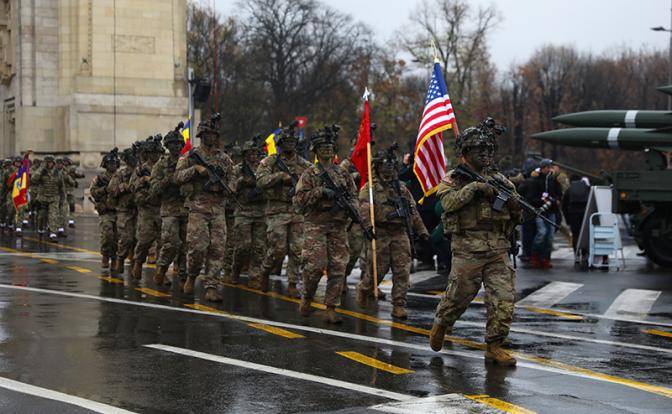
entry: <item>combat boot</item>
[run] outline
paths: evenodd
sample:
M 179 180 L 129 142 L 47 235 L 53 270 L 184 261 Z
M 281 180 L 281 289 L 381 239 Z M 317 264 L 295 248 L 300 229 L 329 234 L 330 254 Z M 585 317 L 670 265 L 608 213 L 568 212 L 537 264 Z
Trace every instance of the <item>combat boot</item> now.
M 222 302 L 223 298 L 222 297 L 219 293 L 216 288 L 212 287 L 206 289 L 206 294 L 205 292 L 204 298 L 206 301 L 215 302 Z
M 530 258 L 530 264 L 531 268 L 535 269 L 539 269 L 541 267 L 541 263 L 538 254 L 534 253 L 533 253 Z
M 109 268 L 110 264 L 110 260 L 108 256 L 103 255 L 101 261 L 101 268 L 105 269 Z
M 435 322 L 432 327 L 429 338 L 430 346 L 434 351 L 438 352 L 442 349 L 445 337 L 445 335 L 452 331 L 446 326 L 438 324 Z
M 305 297 L 301 298 L 301 303 L 299 309 L 301 316 L 305 317 L 309 317 L 311 313 L 311 300 Z
M 379 287 L 377 291 L 378 293 L 378 300 L 384 300 L 386 299 L 386 295 Z M 373 291 L 372 289 L 369 293 L 369 297 L 374 298 L 375 298 L 375 296 Z
M 248 287 L 255 290 L 259 290 L 261 286 L 259 280 L 255 278 L 251 278 L 248 283 Z
M 124 268 L 125 260 L 123 257 L 119 257 L 113 262 L 111 271 L 118 274 L 123 274 L 124 272 Z
M 131 274 L 132 278 L 136 280 L 141 280 L 142 278 L 142 267 L 143 263 L 139 261 L 135 260 L 132 267 Z
M 262 275 L 261 279 L 259 283 L 259 290 L 263 292 L 267 292 L 269 289 L 270 281 L 269 279 L 269 275 Z
M 403 306 L 398 306 L 394 305 L 392 310 L 391 315 L 394 318 L 403 319 L 407 319 L 407 312 Z
M 68 227 L 73 228 L 75 227 L 75 221 L 71 219 L 68 222 Z
M 296 286 L 296 283 L 292 282 L 291 282 L 288 284 L 287 295 L 293 298 L 300 298 L 301 296 Z
M 333 324 L 339 324 L 343 322 L 342 318 L 337 314 L 334 306 L 328 306 L 327 309 L 325 318 L 325 322 Z
M 154 275 L 154 282 L 157 287 L 159 287 L 163 285 L 165 280 L 166 270 L 167 272 L 167 266 L 159 265 L 157 265 L 155 274 Z
M 369 295 L 368 292 L 363 289 L 357 287 L 356 292 L 356 301 L 359 306 L 363 308 L 367 307 L 367 300 Z
M 516 359 L 508 352 L 502 348 L 500 343 L 493 343 L 487 345 L 485 356 L 486 361 L 494 363 L 499 365 L 506 366 L 512 366 L 516 365 Z
M 190 276 L 188 276 L 183 286 L 182 290 L 184 294 L 189 295 L 193 294 L 194 288 L 194 277 Z

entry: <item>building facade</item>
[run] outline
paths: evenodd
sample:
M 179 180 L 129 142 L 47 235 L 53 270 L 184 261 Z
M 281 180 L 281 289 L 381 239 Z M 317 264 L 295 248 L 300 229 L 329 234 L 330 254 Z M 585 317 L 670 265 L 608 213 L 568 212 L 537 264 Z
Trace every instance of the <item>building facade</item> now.
M 165 133 L 188 116 L 188 94 L 186 74 L 186 0 L 0 0 L 0 100 L 2 112 L 0 119 L 0 155 L 9 156 L 30 149 L 38 153 L 71 153 L 86 168 L 96 168 L 102 153 L 114 147 L 124 148 L 134 141 L 159 132 Z

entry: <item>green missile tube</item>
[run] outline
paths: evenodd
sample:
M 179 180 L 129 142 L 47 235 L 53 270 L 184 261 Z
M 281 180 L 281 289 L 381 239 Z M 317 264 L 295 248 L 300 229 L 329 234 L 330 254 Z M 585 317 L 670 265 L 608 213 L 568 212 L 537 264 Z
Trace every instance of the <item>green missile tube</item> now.
M 554 117 L 553 120 L 560 123 L 577 127 L 591 127 L 596 128 L 600 127 L 609 128 L 615 127 L 622 128 L 658 128 L 672 126 L 672 111 L 637 110 L 597 110 L 572 113 Z
M 672 147 L 672 131 L 668 132 L 664 132 L 654 129 L 603 128 L 568 128 L 537 133 L 532 135 L 532 138 L 546 143 L 569 146 L 592 148 L 602 148 L 632 150 L 643 150 L 649 148 L 668 148 Z
M 672 85 L 666 85 L 664 86 L 658 87 L 657 90 L 666 94 L 671 95 L 672 95 Z

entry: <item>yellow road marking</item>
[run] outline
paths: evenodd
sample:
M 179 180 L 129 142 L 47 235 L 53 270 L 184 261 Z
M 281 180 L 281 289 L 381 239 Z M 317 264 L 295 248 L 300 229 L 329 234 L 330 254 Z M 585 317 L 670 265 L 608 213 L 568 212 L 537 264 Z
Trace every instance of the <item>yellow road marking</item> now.
M 557 316 L 565 319 L 576 320 L 584 320 L 583 316 L 565 312 L 548 309 L 529 306 L 526 306 L 525 309 L 532 312 L 550 315 Z
M 643 331 L 643 332 L 654 335 L 662 336 L 663 337 L 672 338 L 672 332 L 664 331 L 656 329 L 647 329 Z
M 430 294 L 438 296 L 442 295 L 444 292 L 445 291 L 435 290 L 428 290 L 427 293 Z
M 52 265 L 55 265 L 59 263 L 57 260 L 46 258 L 41 258 L 40 261 L 42 261 L 44 263 Z
M 110 283 L 121 284 L 125 283 L 124 282 L 124 280 L 108 276 L 98 276 L 99 279 Z
M 68 245 L 66 244 L 53 242 L 45 240 L 41 240 L 37 238 L 26 236 L 22 237 L 27 240 L 35 241 L 36 242 L 63 248 L 75 251 L 95 254 L 100 256 L 100 253 L 95 251 Z
M 249 323 L 248 326 L 276 335 L 284 337 L 290 339 L 295 339 L 306 338 L 299 334 L 283 329 L 272 326 L 267 325 L 258 323 Z
M 171 297 L 171 294 L 167 294 L 167 293 L 148 288 L 144 287 L 138 287 L 140 288 L 135 288 L 135 290 L 155 297 Z
M 210 307 L 196 303 L 191 303 L 193 304 L 184 304 L 184 306 L 189 308 L 207 312 L 228 315 L 228 313 L 215 308 Z
M 667 397 L 672 399 L 672 389 L 661 386 L 652 385 L 633 380 L 613 376 L 566 364 L 548 359 L 525 354 L 518 352 L 512 352 L 516 357 L 543 365 L 552 367 L 570 372 L 578 373 L 588 377 L 621 385 Z M 397 329 L 420 334 L 425 336 L 429 336 L 430 330 L 381 319 L 365 314 L 344 309 L 336 308 L 336 312 L 359 319 L 369 321 L 376 324 L 389 326 Z M 289 302 L 300 303 L 300 300 L 292 298 L 273 292 L 262 292 L 242 285 L 224 284 L 227 286 L 266 296 L 278 298 Z M 444 338 L 451 342 L 460 344 L 473 349 L 485 350 L 485 344 L 466 339 L 449 336 Z M 321 309 L 326 309 L 325 305 L 313 302 L 311 306 Z
M 346 352 L 335 352 L 339 355 L 357 362 L 366 365 L 373 367 L 380 370 L 392 373 L 397 375 L 414 373 L 415 371 L 410 370 L 392 365 L 376 359 L 357 352 L 348 351 Z
M 91 273 L 92 271 L 93 270 L 77 266 L 71 265 L 69 266 L 64 266 L 68 269 L 76 271 L 80 273 Z
M 465 395 L 465 397 L 475 401 L 489 406 L 508 413 L 517 414 L 536 414 L 536 412 L 529 410 L 519 406 L 491 397 L 487 395 Z

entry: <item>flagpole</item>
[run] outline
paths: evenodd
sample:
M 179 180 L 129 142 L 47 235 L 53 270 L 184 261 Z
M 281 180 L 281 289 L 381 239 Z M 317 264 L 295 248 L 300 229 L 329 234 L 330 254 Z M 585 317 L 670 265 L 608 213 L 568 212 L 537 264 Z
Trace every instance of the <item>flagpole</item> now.
M 367 144 L 367 162 L 369 194 L 369 213 L 373 232 L 375 235 L 375 211 L 373 193 L 372 168 L 371 143 L 372 138 L 370 124 L 369 122 L 369 130 L 370 138 Z M 377 258 L 376 241 L 374 237 L 371 241 L 372 259 L 372 271 L 374 298 L 378 301 L 378 291 L 377 268 Z M 366 87 L 364 97 L 367 102 L 370 92 Z

